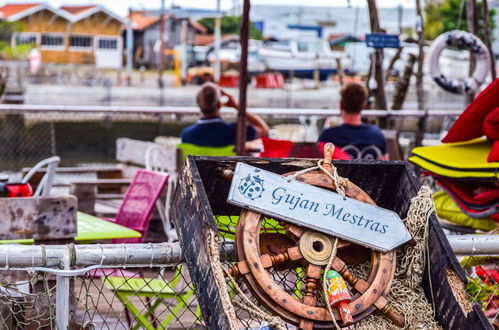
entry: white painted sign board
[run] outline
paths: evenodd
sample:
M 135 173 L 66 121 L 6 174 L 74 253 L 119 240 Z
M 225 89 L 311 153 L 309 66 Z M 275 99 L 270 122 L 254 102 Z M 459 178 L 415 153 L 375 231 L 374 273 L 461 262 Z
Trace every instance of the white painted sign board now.
M 302 226 L 383 252 L 389 251 L 410 240 L 411 236 L 400 218 L 395 212 L 350 198 L 344 198 L 336 193 L 294 180 L 289 181 L 283 176 L 242 163 L 237 163 L 228 198 L 229 203 L 258 212 Z

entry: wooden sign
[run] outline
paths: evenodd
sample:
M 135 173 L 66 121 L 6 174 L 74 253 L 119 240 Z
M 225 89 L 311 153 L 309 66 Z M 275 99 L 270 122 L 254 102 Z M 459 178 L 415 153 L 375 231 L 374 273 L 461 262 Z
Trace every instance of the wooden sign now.
M 12 239 L 19 239 L 32 238 L 36 240 L 65 239 L 69 239 L 75 237 L 77 233 L 76 217 L 77 211 L 77 199 L 73 196 L 63 196 L 59 197 L 33 197 L 11 198 L 0 198 L 0 238 L 1 240 Z
M 399 36 L 395 34 L 376 33 L 372 33 L 370 34 L 366 34 L 366 40 L 365 40 L 368 47 L 377 48 L 400 48 L 400 41 Z
M 410 240 L 411 236 L 397 214 L 389 210 L 359 201 L 307 184 L 294 180 L 289 181 L 283 176 L 241 163 L 237 163 L 228 198 L 229 203 L 255 211 L 349 241 L 383 252 L 389 251 Z

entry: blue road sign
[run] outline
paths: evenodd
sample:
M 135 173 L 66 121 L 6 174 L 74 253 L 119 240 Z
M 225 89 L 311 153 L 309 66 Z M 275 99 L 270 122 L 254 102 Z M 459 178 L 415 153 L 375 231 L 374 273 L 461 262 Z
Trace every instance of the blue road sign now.
M 366 43 L 368 47 L 377 48 L 399 48 L 400 46 L 400 40 L 398 35 L 394 34 L 374 33 L 370 33 L 372 34 L 366 34 Z

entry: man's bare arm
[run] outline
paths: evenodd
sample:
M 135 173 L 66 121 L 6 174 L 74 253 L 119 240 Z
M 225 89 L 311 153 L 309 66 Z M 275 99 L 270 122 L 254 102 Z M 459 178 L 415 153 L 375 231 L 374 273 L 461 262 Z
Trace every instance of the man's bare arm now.
M 249 113 L 251 112 L 246 112 L 246 116 L 248 123 L 254 126 L 256 130 L 257 136 L 257 137 L 266 136 L 269 134 L 269 127 L 261 117 L 255 114 Z M 224 105 L 228 107 L 231 107 L 239 111 L 239 105 L 235 100 L 233 96 L 229 94 L 222 90 L 222 95 L 227 96 L 228 100 Z

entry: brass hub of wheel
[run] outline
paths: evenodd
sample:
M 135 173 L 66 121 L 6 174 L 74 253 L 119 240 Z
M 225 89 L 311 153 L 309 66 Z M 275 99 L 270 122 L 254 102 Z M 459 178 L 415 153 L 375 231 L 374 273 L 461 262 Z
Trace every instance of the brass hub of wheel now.
M 331 237 L 321 233 L 313 231 L 307 231 L 300 237 L 299 244 L 300 251 L 306 261 L 312 264 L 321 266 L 327 264 L 330 258 L 333 251 L 333 247 L 334 243 Z

